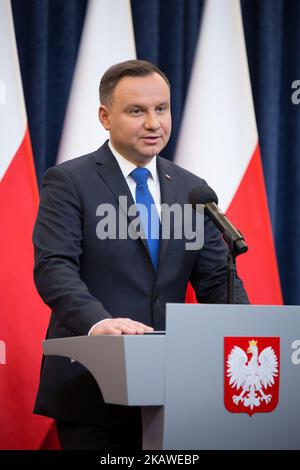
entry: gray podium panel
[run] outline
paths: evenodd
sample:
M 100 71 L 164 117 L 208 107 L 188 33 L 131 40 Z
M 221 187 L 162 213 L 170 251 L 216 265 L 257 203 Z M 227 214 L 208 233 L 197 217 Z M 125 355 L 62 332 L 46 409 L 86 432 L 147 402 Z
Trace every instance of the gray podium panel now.
M 300 449 L 300 439 L 298 428 L 300 421 L 300 307 L 235 305 L 201 305 L 167 304 L 167 335 L 116 336 L 104 335 L 93 337 L 86 336 L 48 340 L 43 343 L 45 354 L 66 356 L 77 360 L 94 375 L 106 402 L 131 406 L 141 405 L 143 416 L 143 449 L 195 449 L 199 450 L 254 449 L 279 450 Z M 240 358 L 235 365 L 241 374 L 247 368 L 249 383 L 241 382 L 235 393 L 228 398 L 228 393 L 236 384 L 229 385 L 227 365 L 229 354 L 239 345 Z M 272 362 L 271 345 L 275 350 L 277 372 L 272 379 L 274 383 L 263 391 L 259 367 L 267 359 L 267 370 Z M 251 414 L 245 404 L 253 399 Z M 249 347 L 256 348 L 257 355 L 248 351 Z M 279 390 L 279 400 L 275 399 L 275 390 Z M 224 341 L 231 345 L 225 352 Z M 273 401 L 273 408 L 265 404 Z M 261 355 L 268 350 L 264 360 Z M 224 382 L 228 383 L 225 391 Z
M 193 305 L 169 304 L 167 308 L 166 379 L 163 449 L 300 449 L 299 425 L 300 421 L 300 363 L 300 353 L 295 352 L 296 345 L 300 350 L 300 307 L 283 306 L 217 305 Z M 280 337 L 280 352 L 279 403 L 273 411 L 266 413 L 255 412 L 251 417 L 246 413 L 229 412 L 224 406 L 224 337 L 249 337 L 255 339 L 263 337 Z
M 97 336 L 84 336 L 55 339 L 43 341 L 44 355 L 55 355 L 68 357 L 78 361 L 89 370 L 94 377 L 101 391 L 106 403 L 134 406 L 148 405 L 149 406 L 160 405 L 164 404 L 164 380 L 165 372 L 164 365 L 165 343 L 165 335 L 124 335 L 120 336 L 108 335 L 101 335 Z

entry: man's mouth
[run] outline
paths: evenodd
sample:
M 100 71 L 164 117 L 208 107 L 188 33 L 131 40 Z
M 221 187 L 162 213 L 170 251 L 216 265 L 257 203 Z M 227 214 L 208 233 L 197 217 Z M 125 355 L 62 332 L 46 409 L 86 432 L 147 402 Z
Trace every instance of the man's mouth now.
M 142 141 L 143 140 L 149 143 L 155 143 L 162 137 L 160 136 L 144 136 L 146 137 L 142 137 Z

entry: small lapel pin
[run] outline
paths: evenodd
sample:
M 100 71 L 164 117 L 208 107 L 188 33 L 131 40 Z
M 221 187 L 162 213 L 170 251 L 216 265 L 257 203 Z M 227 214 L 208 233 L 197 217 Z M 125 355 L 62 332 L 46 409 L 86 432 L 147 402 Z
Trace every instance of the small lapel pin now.
M 171 182 L 172 181 L 171 177 L 167 174 L 165 174 L 165 177 Z

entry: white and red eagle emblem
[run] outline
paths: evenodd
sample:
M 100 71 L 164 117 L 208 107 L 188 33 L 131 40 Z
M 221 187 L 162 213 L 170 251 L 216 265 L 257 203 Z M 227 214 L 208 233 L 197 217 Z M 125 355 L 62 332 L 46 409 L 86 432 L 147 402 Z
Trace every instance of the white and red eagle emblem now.
M 231 412 L 238 413 L 247 413 L 251 416 L 255 412 L 270 412 L 274 410 L 278 403 L 279 396 L 280 338 L 276 337 L 258 337 L 254 338 L 236 337 L 224 337 L 224 372 L 225 378 L 224 382 L 225 386 L 224 400 L 226 409 Z

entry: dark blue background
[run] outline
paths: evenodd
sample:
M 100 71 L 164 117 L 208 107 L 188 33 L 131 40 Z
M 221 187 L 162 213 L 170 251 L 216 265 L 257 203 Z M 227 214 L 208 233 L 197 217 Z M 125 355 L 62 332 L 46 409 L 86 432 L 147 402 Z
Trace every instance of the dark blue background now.
M 300 256 L 299 251 L 300 229 L 300 107 L 291 103 L 292 81 L 300 78 L 300 0 L 241 0 L 248 56 L 267 192 L 285 302 L 291 304 L 300 304 Z M 39 183 L 46 168 L 55 164 L 60 137 L 87 4 L 87 0 L 12 0 L 13 11 L 27 111 L 37 173 Z M 137 57 L 154 62 L 168 75 L 172 86 L 172 105 L 174 125 L 172 137 L 163 155 L 171 159 L 174 151 L 201 21 L 203 0 L 131 0 L 137 53 Z

